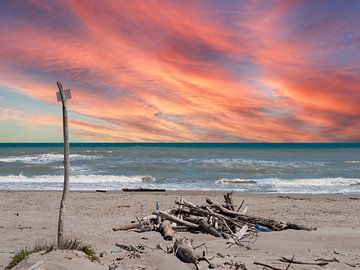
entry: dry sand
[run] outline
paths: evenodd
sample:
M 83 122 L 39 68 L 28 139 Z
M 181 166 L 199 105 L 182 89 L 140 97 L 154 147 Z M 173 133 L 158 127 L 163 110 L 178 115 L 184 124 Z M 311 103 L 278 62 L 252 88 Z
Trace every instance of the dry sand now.
M 295 259 L 305 261 L 313 261 L 320 258 L 327 259 L 335 258 L 340 262 L 333 262 L 324 267 L 317 266 L 291 265 L 289 269 L 360 269 L 360 200 L 349 198 L 358 196 L 336 195 L 292 195 L 281 197 L 277 194 L 248 194 L 234 193 L 234 200 L 239 203 L 243 198 L 248 208 L 248 214 L 288 221 L 319 228 L 312 232 L 290 230 L 281 232 L 260 233 L 256 242 L 249 245 L 250 249 L 233 246 L 229 248 L 225 240 L 202 234 L 178 233 L 177 236 L 184 235 L 193 239 L 195 246 L 206 242 L 209 258 L 215 258 L 211 261 L 220 266 L 216 269 L 231 269 L 223 262 L 245 262 L 247 269 L 262 269 L 262 267 L 254 265 L 254 261 L 266 263 L 282 269 L 286 269 L 286 264 L 278 261 L 282 256 L 291 257 L 295 254 Z M 151 250 L 158 244 L 168 245 L 157 232 L 138 233 L 134 232 L 113 232 L 112 227 L 129 223 L 134 217 L 152 213 L 156 201 L 160 201 L 161 209 L 167 209 L 173 206 L 175 199 L 183 195 L 186 199 L 195 203 L 203 204 L 207 195 L 217 201 L 223 201 L 223 192 L 176 191 L 163 193 L 134 193 L 112 192 L 101 193 L 91 192 L 70 192 L 67 207 L 65 228 L 67 237 L 76 237 L 91 245 L 99 253 L 104 253 L 100 263 L 94 263 L 87 260 L 81 253 L 56 251 L 45 255 L 36 254 L 14 269 L 31 269 L 31 266 L 40 261 L 45 263 L 33 270 L 58 269 L 109 269 L 109 264 L 123 255 L 111 252 L 115 247 L 114 243 L 133 244 L 142 243 L 146 248 L 147 253 L 138 258 L 128 258 L 118 261 L 118 269 L 196 269 L 193 265 L 182 263 L 173 256 L 158 250 Z M 58 210 L 61 192 L 37 192 L 1 191 L 0 196 L 0 269 L 5 267 L 14 253 L 24 247 L 30 247 L 40 241 L 55 241 L 56 237 Z M 200 263 L 200 269 L 207 269 L 206 263 Z M 222 258 L 216 255 L 219 251 L 226 257 Z

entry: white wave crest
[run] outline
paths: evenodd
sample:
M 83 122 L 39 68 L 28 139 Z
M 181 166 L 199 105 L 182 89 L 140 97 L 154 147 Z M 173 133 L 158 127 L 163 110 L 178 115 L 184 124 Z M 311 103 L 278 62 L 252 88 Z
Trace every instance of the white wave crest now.
M 48 154 L 30 155 L 18 156 L 6 157 L 0 158 L 0 162 L 4 162 L 8 163 L 15 162 L 20 162 L 28 164 L 46 164 L 48 163 L 62 161 L 64 157 L 63 154 L 46 153 Z M 86 155 L 70 154 L 70 160 L 84 160 L 95 159 L 99 157 Z
M 327 163 L 323 162 L 298 161 L 280 161 L 264 160 L 240 159 L 236 158 L 232 159 L 226 158 L 222 158 L 220 159 L 208 159 L 202 161 L 205 166 L 213 166 L 215 165 L 220 167 L 229 168 L 235 168 L 241 166 L 253 167 L 257 168 L 262 167 L 283 167 L 290 168 L 288 167 L 297 168 L 304 168 L 314 166 L 323 166 Z
M 316 178 L 287 180 L 281 179 L 277 179 L 269 180 L 267 181 L 271 182 L 277 186 L 342 186 L 355 185 L 360 183 L 360 179 L 352 178 L 345 178 L 339 177 L 337 178 Z
M 70 183 L 105 183 L 109 182 L 126 183 L 140 183 L 146 181 L 145 182 L 154 181 L 154 178 L 147 176 L 136 175 L 132 176 L 126 176 L 104 175 L 74 175 L 70 177 Z M 63 183 L 63 176 L 59 175 L 53 176 L 55 175 L 41 175 L 33 177 L 29 177 L 21 175 L 10 175 L 6 176 L 0 176 L 0 183 L 42 183 Z
M 240 191 L 246 190 L 246 191 L 269 192 L 292 193 L 356 193 L 360 192 L 360 178 L 345 178 L 339 177 L 337 178 L 320 178 L 286 179 L 273 178 L 259 179 L 222 179 L 215 181 L 218 187 L 222 189 L 230 189 Z
M 216 184 L 255 184 L 256 186 L 257 182 L 256 180 L 248 179 L 230 179 L 225 178 L 215 181 Z

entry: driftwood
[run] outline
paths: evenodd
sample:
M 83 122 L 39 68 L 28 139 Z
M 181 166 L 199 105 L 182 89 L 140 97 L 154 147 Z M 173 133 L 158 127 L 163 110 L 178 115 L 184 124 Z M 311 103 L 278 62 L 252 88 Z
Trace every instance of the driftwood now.
M 224 265 L 230 266 L 230 269 L 241 270 L 247 270 L 245 263 L 241 262 L 236 262 L 230 261 L 232 262 L 224 262 Z
M 191 263 L 195 265 L 196 269 L 199 269 L 197 264 L 198 264 L 200 257 L 200 256 L 196 254 L 195 250 L 192 248 L 191 243 L 188 239 L 184 238 L 180 238 L 175 241 L 174 245 L 174 249 L 176 257 L 182 261 L 186 263 Z
M 235 210 L 233 201 L 232 196 L 232 192 L 230 193 L 228 193 L 224 195 L 225 203 L 228 209 L 232 210 L 233 211 Z
M 263 218 L 244 215 L 234 211 L 232 211 L 223 207 L 222 205 L 214 203 L 211 199 L 207 198 L 206 202 L 211 205 L 211 207 L 216 209 L 221 213 L 229 216 L 236 217 L 237 219 L 247 223 L 255 224 L 259 224 L 263 226 L 265 226 L 271 229 L 272 230 L 278 231 L 282 230 L 286 227 L 286 223 L 279 222 L 271 219 L 267 219 Z
M 329 263 L 325 261 L 311 262 L 305 262 L 289 259 L 285 257 L 282 257 L 280 260 L 280 261 L 285 262 L 291 262 L 293 264 L 311 265 L 323 266 L 328 264 Z
M 153 222 L 151 221 L 157 218 L 157 216 L 155 215 L 149 215 L 140 219 L 137 217 L 136 217 L 138 222 L 134 222 L 126 225 L 120 225 L 116 227 L 113 228 L 113 231 L 118 231 L 135 229 L 140 228 L 144 226 L 150 225 Z
M 167 190 L 163 189 L 159 189 L 145 188 L 123 188 L 122 191 L 127 192 L 164 192 Z
M 319 258 L 321 259 L 317 259 L 314 261 L 329 262 L 334 262 L 339 263 L 340 262 L 337 258 L 333 258 L 329 259 Z
M 257 262 L 255 260 L 254 264 L 257 265 L 258 265 L 269 268 L 269 269 L 278 270 L 283 270 L 283 269 L 271 266 L 272 265 L 263 264 L 265 263 Z
M 125 225 L 121 225 L 113 228 L 113 231 L 129 230 L 134 229 L 140 228 L 142 226 L 141 223 L 145 226 L 150 225 L 152 225 L 157 218 L 159 216 L 152 214 L 145 216 L 138 220 L 142 221 L 140 222 L 133 222 L 129 224 Z M 171 214 L 178 210 L 174 208 L 173 208 L 166 211 L 165 212 Z
M 223 237 L 229 245 L 235 244 L 239 246 L 243 246 L 253 242 L 258 236 L 257 232 L 260 225 L 271 231 L 279 231 L 287 229 L 304 230 L 313 230 L 313 228 L 295 224 L 244 214 L 248 206 L 244 206 L 245 210 L 238 212 L 244 204 L 244 199 L 239 206 L 235 204 L 231 192 L 224 195 L 225 204 L 217 203 L 209 198 L 206 199 L 207 204 L 200 206 L 185 200 L 182 196 L 180 201 L 175 201 L 177 207 L 166 210 L 160 210 L 160 204 L 157 202 L 154 212 L 150 215 L 141 218 L 137 218 L 138 222 L 113 228 L 114 231 L 121 230 L 137 229 L 141 232 L 146 231 L 155 230 L 160 232 L 166 240 L 174 240 L 174 232 L 181 232 L 185 231 L 206 233 L 216 237 Z
M 178 232 L 184 232 L 189 231 L 188 227 L 187 226 L 177 225 L 176 226 L 172 225 L 172 227 L 173 231 Z
M 193 206 L 193 204 L 189 204 L 185 202 L 181 203 L 182 202 L 175 201 L 176 204 L 186 206 L 191 209 L 190 213 L 195 215 L 204 216 L 202 217 L 211 216 L 216 217 L 220 219 L 223 219 L 239 227 L 243 226 L 245 224 L 239 222 L 233 218 L 217 213 L 216 213 L 209 208 L 206 207 L 202 208 L 201 208 L 197 206 Z
M 59 209 L 58 226 L 57 240 L 57 244 L 59 249 L 63 249 L 65 244 L 64 225 L 64 218 L 66 207 L 66 201 L 69 191 L 69 177 L 70 173 L 69 146 L 68 123 L 67 100 L 71 98 L 70 90 L 64 90 L 62 84 L 57 80 L 57 84 L 59 92 L 57 93 L 58 101 L 62 101 L 63 125 L 64 152 L 64 180 L 63 191 Z
M 261 226 L 265 226 L 272 230 L 277 231 L 285 230 L 286 229 L 305 230 L 309 231 L 314 230 L 317 228 L 313 228 L 299 225 L 290 223 L 286 223 L 277 221 L 270 219 L 253 216 L 250 216 L 238 213 L 239 212 L 232 211 L 223 207 L 222 205 L 214 203 L 211 199 L 207 198 L 206 202 L 212 206 L 210 207 L 217 209 L 221 213 L 230 216 L 235 217 L 239 220 L 247 223 L 256 224 L 260 224 Z
M 303 198 L 293 197 L 286 195 L 288 196 L 280 195 L 279 194 L 278 198 L 288 199 L 297 200 L 306 200 L 306 198 Z
M 242 207 L 245 201 L 245 199 L 243 199 L 242 202 L 238 208 L 236 212 L 240 212 L 239 211 Z
M 200 256 L 196 253 L 195 249 L 205 244 L 203 244 L 194 248 L 192 246 L 192 241 L 186 238 L 180 238 L 176 240 L 174 244 L 174 251 L 177 258 L 186 263 L 191 263 L 195 265 L 196 269 L 199 269 L 198 264 L 201 261 L 205 261 L 207 262 L 210 269 L 215 268 L 215 264 L 214 266 L 205 256 L 205 254 L 202 255 L 204 256 Z
M 301 225 L 290 223 L 286 223 L 286 225 L 287 225 L 285 229 L 299 230 L 303 230 L 310 231 L 317 230 L 317 227 L 309 227 Z
M 201 219 L 199 223 L 199 229 L 202 231 L 212 235 L 216 237 L 221 237 L 222 235 L 221 233 L 214 228 L 209 225 L 205 220 Z
M 113 228 L 113 231 L 118 231 L 129 230 L 139 228 L 141 227 L 141 224 L 137 223 L 131 223 L 133 224 L 121 225 Z
M 139 244 L 135 246 L 130 244 L 130 245 L 121 244 L 119 243 L 115 243 L 116 246 L 127 251 L 133 252 L 144 253 L 145 253 L 144 248 L 144 246 L 140 244 Z
M 161 222 L 161 217 L 159 216 L 158 215 L 156 219 L 156 223 L 158 226 Z M 160 209 L 160 204 L 158 200 L 156 203 L 156 210 L 159 211 Z
M 198 225 L 184 220 L 178 218 L 172 215 L 162 211 L 154 211 L 153 214 L 158 215 L 165 219 L 172 221 L 178 224 L 186 226 L 191 229 L 196 230 L 198 227 Z
M 173 239 L 174 233 L 173 228 L 172 230 L 171 224 L 169 220 L 164 220 L 161 225 L 160 230 L 162 234 L 164 239 L 170 241 Z

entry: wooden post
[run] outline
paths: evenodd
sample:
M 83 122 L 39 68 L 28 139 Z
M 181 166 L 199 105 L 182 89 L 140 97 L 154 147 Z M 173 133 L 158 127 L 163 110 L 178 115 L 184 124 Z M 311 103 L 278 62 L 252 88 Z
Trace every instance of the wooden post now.
M 62 102 L 63 124 L 63 128 L 64 150 L 64 181 L 62 197 L 60 205 L 59 213 L 58 226 L 58 249 L 62 249 L 65 241 L 64 234 L 64 216 L 66 208 L 66 199 L 68 194 L 69 186 L 69 172 L 70 168 L 69 155 L 69 148 L 68 125 L 68 117 L 66 104 L 66 100 L 71 98 L 70 90 L 64 90 L 61 83 L 58 80 L 57 84 L 59 91 L 57 94 L 58 100 Z

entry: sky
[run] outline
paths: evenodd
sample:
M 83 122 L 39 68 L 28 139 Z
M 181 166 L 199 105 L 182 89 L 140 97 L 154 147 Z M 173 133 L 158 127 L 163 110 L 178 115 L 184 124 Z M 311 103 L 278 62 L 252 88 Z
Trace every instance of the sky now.
M 74 142 L 86 141 L 93 142 L 346 142 L 360 141 L 360 0 L 284 0 L 280 1 L 204 0 L 123 1 L 71 0 L 0 0 L 0 142 L 58 142 L 62 140 L 61 104 L 56 99 L 56 81 L 61 81 L 64 87 L 72 90 L 72 99 L 68 101 L 70 140 Z

